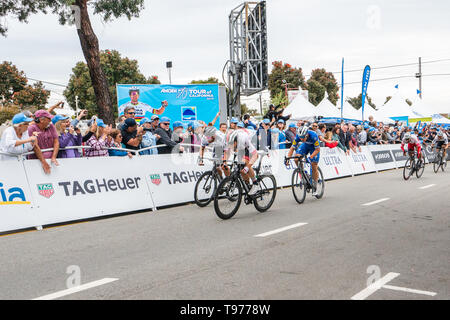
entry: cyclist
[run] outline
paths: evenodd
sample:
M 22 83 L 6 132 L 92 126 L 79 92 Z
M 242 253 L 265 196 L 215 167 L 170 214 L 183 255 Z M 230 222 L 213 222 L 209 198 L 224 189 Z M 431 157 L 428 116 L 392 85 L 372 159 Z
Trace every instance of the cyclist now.
M 237 129 L 231 132 L 228 136 L 228 140 L 225 146 L 225 151 L 223 168 L 227 177 L 230 173 L 229 169 L 225 162 L 229 157 L 231 151 L 232 151 L 238 154 L 238 161 L 245 164 L 244 168 L 241 171 L 241 176 L 248 185 L 251 179 L 252 185 L 249 192 L 249 195 L 252 195 L 257 192 L 257 181 L 255 173 L 252 167 L 258 159 L 258 155 L 257 150 L 253 144 L 252 144 L 250 135 L 243 129 L 238 127 Z
M 416 148 L 417 150 L 418 158 L 420 162 L 419 163 L 422 161 L 421 156 L 421 145 L 418 138 L 415 134 L 411 134 L 410 132 L 406 132 L 402 140 L 401 147 L 404 157 L 406 154 L 406 152 L 403 145 L 408 144 L 408 153 L 412 153 Z
M 297 134 L 288 153 L 287 158 L 291 157 L 295 149 L 295 156 L 306 156 L 311 153 L 310 158 L 312 171 L 313 185 L 312 195 L 314 196 L 317 195 L 317 186 L 319 175 L 318 168 L 318 164 L 320 156 L 320 143 L 319 138 L 316 132 L 312 130 L 307 126 L 302 126 L 297 130 Z M 298 160 L 296 160 L 296 164 L 298 165 Z M 288 160 L 286 160 L 287 165 Z
M 436 148 L 439 153 L 439 151 L 442 147 L 443 149 L 443 158 L 441 159 L 446 159 L 446 149 L 447 149 L 449 144 L 448 139 L 446 135 L 441 129 L 437 134 L 435 138 L 433 140 L 431 145 L 432 149 L 433 147 L 436 143 Z
M 204 151 L 207 146 L 213 147 L 213 153 L 212 157 L 215 159 L 223 159 L 224 150 L 225 146 L 225 134 L 221 131 L 216 129 L 213 125 L 208 125 L 205 130 L 201 142 L 201 146 L 199 153 L 199 165 L 202 166 L 204 165 L 203 161 Z M 220 164 L 220 160 L 215 162 L 219 175 L 222 177 L 222 170 Z

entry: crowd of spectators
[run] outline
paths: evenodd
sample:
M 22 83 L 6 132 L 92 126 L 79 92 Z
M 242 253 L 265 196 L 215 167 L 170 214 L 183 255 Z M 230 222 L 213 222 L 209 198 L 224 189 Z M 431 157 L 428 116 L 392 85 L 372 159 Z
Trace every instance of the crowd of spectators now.
M 220 113 L 208 124 L 203 121 L 195 121 L 185 124 L 179 121 L 174 121 L 164 116 L 154 115 L 150 118 L 135 119 L 135 109 L 131 106 L 124 109 L 124 114 L 117 119 L 117 129 L 105 124 L 103 120 L 94 116 L 88 122 L 88 129 L 82 133 L 78 126 L 79 122 L 87 116 L 87 111 L 81 111 L 75 119 L 60 115 L 53 115 L 47 110 L 37 110 L 34 115 L 26 112 L 18 114 L 12 119 L 12 126 L 6 129 L 0 140 L 0 153 L 16 155 L 32 151 L 28 159 L 40 159 L 44 171 L 49 174 L 51 169 L 46 159 L 55 165 L 59 165 L 57 158 L 97 157 L 118 156 L 133 158 L 138 151 L 140 155 L 151 155 L 190 152 L 197 152 L 201 149 L 204 137 L 204 130 L 209 126 L 214 125 Z M 368 122 L 357 125 L 346 123 L 327 124 L 318 122 L 298 121 L 289 121 L 290 116 L 283 117 L 277 107 L 271 105 L 268 111 L 260 122 L 252 121 L 250 116 L 246 114 L 241 119 L 231 118 L 229 126 L 225 123 L 219 123 L 220 131 L 225 135 L 230 131 L 242 128 L 252 133 L 252 140 L 257 148 L 284 149 L 290 148 L 296 136 L 297 129 L 305 124 L 318 134 L 321 147 L 340 148 L 347 154 L 361 152 L 361 146 L 369 145 L 401 143 L 403 136 L 406 132 L 415 133 L 423 143 L 430 143 L 442 128 L 433 124 L 416 124 L 412 127 L 396 121 L 393 125 L 375 121 L 370 116 Z M 11 157 L 0 155 L 1 159 L 11 159 Z

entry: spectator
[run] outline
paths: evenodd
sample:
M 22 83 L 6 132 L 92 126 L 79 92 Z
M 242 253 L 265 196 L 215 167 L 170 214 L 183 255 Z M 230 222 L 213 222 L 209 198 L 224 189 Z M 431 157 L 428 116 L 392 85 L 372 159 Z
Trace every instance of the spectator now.
M 347 149 L 345 145 L 341 143 L 340 135 L 341 129 L 342 128 L 338 127 L 335 126 L 332 131 L 333 132 L 332 139 L 333 141 L 337 141 L 338 143 L 337 147 L 338 146 L 341 149 L 346 153 L 347 153 Z
M 72 120 L 71 124 L 75 129 L 83 117 L 87 116 L 88 112 L 87 110 L 81 110 L 77 117 L 73 120 Z
M 287 130 L 285 131 L 286 137 L 286 143 L 287 141 L 286 148 L 288 149 L 292 146 L 292 142 L 295 140 L 297 128 L 298 127 L 294 124 L 296 123 L 290 123 Z
M 121 131 L 122 137 L 122 142 L 124 145 L 126 149 L 137 150 L 138 150 L 142 141 L 144 128 L 142 127 L 138 127 L 136 122 L 135 119 L 131 118 L 127 118 L 124 122 L 124 124 Z
M 188 148 L 192 153 L 196 152 L 199 152 L 201 144 L 201 139 L 197 132 L 196 131 L 201 128 L 200 127 L 198 123 L 194 121 L 188 122 L 188 126 L 187 131 L 184 136 L 184 143 L 192 145 Z M 174 129 L 175 131 L 175 126 Z
M 361 153 L 361 148 L 358 142 L 358 134 L 357 134 L 354 126 L 352 124 L 349 129 L 350 138 L 349 145 L 350 149 L 355 153 L 357 153 L 357 148 Z
M 140 122 L 140 124 L 143 128 L 144 132 L 141 143 L 140 147 L 141 149 L 149 147 L 155 147 L 155 148 L 150 149 L 146 150 L 140 152 L 141 155 L 151 155 L 158 154 L 158 150 L 156 147 L 156 142 L 160 137 L 156 134 L 152 134 L 152 122 L 147 118 L 143 118 Z
M 179 121 L 175 121 L 173 124 L 173 130 L 171 138 L 171 140 L 178 144 L 172 149 L 172 153 L 180 153 L 184 152 L 185 148 L 179 144 L 184 143 L 186 143 L 186 140 L 190 133 L 188 132 L 185 133 L 183 123 Z
M 124 122 L 126 118 L 126 116 L 124 115 L 120 115 L 118 118 L 118 126 L 116 127 L 122 127 Z
M 368 144 L 373 145 L 380 144 L 381 135 L 378 131 L 378 130 L 374 128 L 370 128 L 369 130 L 368 139 Z
M 83 136 L 82 141 L 84 143 L 86 143 L 92 136 L 94 134 L 97 132 L 98 124 L 97 126 L 96 118 L 94 118 L 90 120 L 88 124 L 89 128 L 88 132 Z
M 81 133 L 79 129 L 75 130 L 75 129 L 70 123 L 69 116 L 57 115 L 53 117 L 52 122 L 55 126 L 56 130 L 58 134 L 59 143 L 59 147 L 62 149 L 75 146 L 81 146 L 82 141 L 82 137 Z M 60 150 L 58 154 L 58 158 L 75 158 L 80 157 L 80 152 L 76 149 L 69 149 L 65 150 Z
M 86 157 L 100 157 L 109 156 L 107 148 L 112 147 L 112 139 L 109 135 L 112 129 L 111 126 L 107 126 L 102 119 L 95 119 L 97 129 L 96 133 L 91 135 L 91 137 L 87 140 L 86 145 L 92 148 L 86 150 L 85 153 Z
M 318 125 L 318 128 L 316 132 L 318 135 L 321 142 L 322 146 L 330 148 L 333 148 L 337 146 L 338 144 L 338 142 L 332 140 L 332 133 L 331 131 L 327 131 L 330 133 L 327 135 L 326 134 L 326 125 L 322 123 Z M 319 134 L 320 131 L 320 136 Z
M 219 128 L 220 131 L 224 134 L 226 134 L 227 128 L 227 124 L 225 123 L 220 123 Z
M 39 148 L 37 144 L 37 137 L 34 135 L 30 137 L 28 133 L 28 129 L 29 125 L 33 120 L 32 118 L 26 117 L 23 113 L 19 113 L 14 116 L 12 120 L 12 126 L 5 129 L 2 135 L 0 142 L 0 152 L 9 154 L 14 155 L 19 155 L 24 153 L 29 152 L 35 148 Z M 15 159 L 14 157 L 4 156 L 0 155 L 0 160 L 11 160 Z M 44 171 L 46 170 L 44 167 Z
M 42 157 L 45 159 L 51 159 L 51 163 L 55 165 L 59 165 L 56 159 L 59 151 L 59 143 L 58 134 L 55 127 L 51 122 L 51 119 L 54 117 L 46 110 L 39 110 L 35 112 L 35 123 L 28 127 L 28 132 L 29 136 L 37 135 L 38 145 L 40 150 L 52 148 L 54 149 L 50 151 L 42 151 Z M 39 152 L 35 152 L 35 154 L 28 157 L 30 159 L 35 159 L 39 158 Z
M 155 115 L 152 115 L 150 119 L 150 125 L 151 123 L 150 130 L 153 134 L 159 126 L 159 120 L 160 120 L 159 116 Z
M 230 128 L 228 129 L 232 130 L 235 130 L 237 126 L 237 124 L 239 121 L 237 118 L 233 117 L 232 119 L 231 117 L 230 124 Z
M 122 131 L 123 127 L 124 127 L 125 121 L 127 119 L 135 119 L 136 112 L 134 107 L 132 106 L 127 106 L 124 110 L 124 114 L 125 118 L 126 118 L 123 123 L 118 125 L 117 128 Z
M 124 148 L 124 146 L 122 143 L 122 135 L 120 130 L 116 129 L 112 129 L 109 135 L 111 139 L 110 147 L 115 148 Z M 128 152 L 124 150 L 108 149 L 108 152 L 109 156 L 127 156 L 130 158 L 134 157 L 133 156 L 131 152 Z
M 356 130 L 358 131 L 356 132 L 357 138 L 357 142 L 359 146 L 364 145 L 366 145 L 367 141 L 367 132 L 364 130 L 363 129 L 362 125 L 358 125 Z M 368 129 L 368 125 L 364 125 L 364 129 Z
M 158 154 L 167 154 L 171 153 L 172 149 L 178 144 L 171 139 L 172 135 L 172 131 L 170 128 L 170 119 L 167 117 L 162 117 L 160 120 L 160 127 L 159 127 L 155 130 L 155 134 L 159 135 L 160 137 L 157 141 L 157 145 L 166 145 L 161 147 L 158 150 Z M 184 149 L 181 145 L 180 147 L 180 151 L 183 151 Z
M 345 146 L 346 150 L 346 154 L 348 155 L 350 150 L 350 146 L 349 144 L 350 138 L 350 134 L 348 131 L 348 126 L 349 125 L 345 124 L 342 126 L 342 130 L 340 130 L 340 132 L 339 136 L 341 144 Z
M 263 118 L 265 119 L 269 119 L 271 123 L 277 121 L 278 116 L 282 113 L 284 109 L 279 110 L 277 111 L 278 108 L 280 108 L 280 105 L 279 105 L 275 107 L 272 103 L 271 105 L 270 103 L 268 112 L 265 114 Z
M 244 127 L 246 128 L 250 127 L 254 129 L 255 130 L 257 130 L 257 126 L 250 120 L 250 115 L 246 114 L 247 115 L 244 115 L 243 119 Z
M 286 135 L 284 131 L 285 127 L 285 124 L 284 120 L 280 119 L 277 122 L 277 127 L 271 131 L 279 135 L 277 140 L 278 142 L 278 149 L 286 149 Z
M 263 150 L 267 146 L 270 150 L 272 147 L 272 134 L 271 123 L 269 119 L 268 118 L 264 118 L 262 122 L 260 123 L 260 127 L 257 131 L 257 142 L 258 146 L 256 147 L 260 150 Z

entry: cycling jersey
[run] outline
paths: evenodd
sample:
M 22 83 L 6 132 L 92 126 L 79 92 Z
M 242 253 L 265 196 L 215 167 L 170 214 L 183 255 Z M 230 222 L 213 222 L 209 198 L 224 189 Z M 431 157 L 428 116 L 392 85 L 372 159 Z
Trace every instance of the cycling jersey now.
M 442 135 L 444 136 L 440 138 L 436 135 L 436 136 L 433 140 L 432 144 L 436 144 L 438 141 L 441 145 L 444 144 L 448 144 L 448 139 L 446 135 Z
M 419 140 L 415 134 L 411 134 L 410 139 L 408 143 L 408 151 L 410 152 L 415 150 L 416 147 L 417 149 L 419 159 L 421 156 L 421 145 L 419 141 Z M 401 148 L 403 152 L 405 152 L 404 147 L 404 146 L 406 142 L 407 144 L 406 139 L 403 139 L 401 144 Z
M 302 139 L 297 135 L 294 140 L 291 146 L 296 148 L 296 154 L 304 156 L 314 153 L 315 149 L 320 149 L 320 142 L 317 133 L 313 131 L 309 130 L 308 131 L 308 136 L 305 142 L 301 143 Z M 312 160 L 311 158 L 311 162 L 318 163 L 320 158 L 320 151 Z

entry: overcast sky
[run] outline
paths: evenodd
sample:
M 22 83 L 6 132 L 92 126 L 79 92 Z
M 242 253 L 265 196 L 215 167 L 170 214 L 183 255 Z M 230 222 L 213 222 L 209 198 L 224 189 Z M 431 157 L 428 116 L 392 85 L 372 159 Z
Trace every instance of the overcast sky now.
M 267 0 L 267 9 L 269 66 L 273 60 L 281 60 L 303 69 L 306 76 L 315 68 L 324 68 L 328 71 L 341 71 L 341 57 L 345 57 L 345 70 L 363 69 L 368 63 L 372 68 L 418 62 L 419 55 L 423 62 L 446 59 L 440 62 L 422 64 L 422 74 L 450 74 L 450 0 L 425 1 L 421 0 L 308 0 Z M 228 16 L 231 10 L 243 2 L 232 0 L 165 0 L 145 1 L 145 7 L 139 18 L 130 20 L 122 18 L 106 24 L 97 16 L 91 16 L 94 29 L 98 37 L 101 49 L 116 49 L 124 56 L 138 60 L 141 73 L 147 76 L 158 75 L 162 83 L 169 83 L 165 61 L 173 61 L 172 84 L 185 84 L 194 79 L 205 79 L 211 76 L 221 79 L 222 67 L 229 57 L 228 36 Z M 55 15 L 32 15 L 28 24 L 20 23 L 12 18 L 7 19 L 9 30 L 7 38 L 0 38 L 0 60 L 11 61 L 29 77 L 66 85 L 76 62 L 84 60 L 75 27 L 60 26 Z M 391 80 L 369 82 L 368 94 L 378 106 L 384 103 L 386 97 L 395 93 L 394 85 L 399 84 L 402 95 L 413 100 L 419 81 L 413 77 Z M 450 76 L 428 76 L 423 78 L 423 100 L 436 105 L 450 105 Z M 371 80 L 390 77 L 414 75 L 418 70 L 417 64 L 411 66 L 371 70 Z M 344 86 L 344 97 L 357 96 L 361 91 L 361 83 Z M 52 92 L 51 103 L 63 98 L 60 94 L 64 88 L 46 85 Z M 361 82 L 361 72 L 345 73 L 345 82 Z M 336 78 L 340 84 L 340 75 L 336 73 Z

